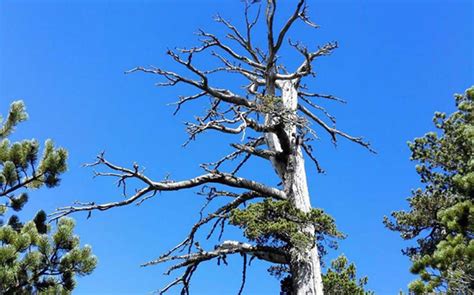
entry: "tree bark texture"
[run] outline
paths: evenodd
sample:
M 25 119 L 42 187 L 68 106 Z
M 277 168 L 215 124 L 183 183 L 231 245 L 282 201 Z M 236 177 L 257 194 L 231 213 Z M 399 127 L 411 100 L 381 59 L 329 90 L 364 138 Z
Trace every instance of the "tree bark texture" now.
M 304 212 L 309 212 L 311 208 L 310 198 L 308 188 L 304 160 L 295 124 L 289 122 L 284 125 L 285 132 L 290 141 L 290 151 L 286 158 L 286 163 L 282 164 L 280 160 L 276 159 L 271 160 L 275 169 L 282 179 L 286 193 L 291 203 L 298 209 Z M 299 295 L 305 295 L 310 294 L 319 295 L 323 295 L 323 290 L 320 261 L 316 244 L 312 247 L 303 250 L 295 248 L 290 250 L 290 266 L 292 277 L 293 293 Z M 296 114 L 298 103 L 297 80 L 292 80 L 278 81 L 282 95 L 281 99 L 284 108 Z M 268 145 L 274 151 L 278 153 L 283 152 L 276 135 L 273 133 L 268 133 L 266 137 Z M 310 225 L 303 230 L 314 238 L 315 233 L 314 226 Z M 266 119 L 271 122 L 271 117 Z

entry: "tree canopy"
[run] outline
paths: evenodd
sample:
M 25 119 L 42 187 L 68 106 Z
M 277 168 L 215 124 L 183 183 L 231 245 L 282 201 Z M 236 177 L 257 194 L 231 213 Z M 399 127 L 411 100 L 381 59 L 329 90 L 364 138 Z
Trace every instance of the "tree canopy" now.
M 47 140 L 42 155 L 39 155 L 39 143 L 35 140 L 26 140 L 11 143 L 8 138 L 13 132 L 16 126 L 28 118 L 23 101 L 16 101 L 11 104 L 9 112 L 5 120 L 0 122 L 0 200 L 4 201 L 0 206 L 0 215 L 2 224 L 0 228 L 0 294 L 30 294 L 34 293 L 47 294 L 69 293 L 75 286 L 74 276 L 90 274 L 96 266 L 96 258 L 92 254 L 90 246 L 80 247 L 79 238 L 73 233 L 74 221 L 69 218 L 60 219 L 53 233 L 52 226 L 47 223 L 47 215 L 41 209 L 32 220 L 23 224 L 18 216 L 7 211 L 11 209 L 16 212 L 20 211 L 28 200 L 27 191 L 44 186 L 51 188 L 60 184 L 60 175 L 67 170 L 67 151 L 63 148 L 56 148 L 51 140 Z M 11 215 L 5 225 L 3 219 L 6 215 Z
M 420 279 L 410 283 L 410 289 L 417 294 L 423 294 L 437 290 L 443 290 L 453 294 L 472 294 L 474 287 L 474 243 L 473 239 L 474 221 L 474 208 L 473 204 L 474 190 L 474 87 L 470 87 L 462 94 L 455 94 L 456 111 L 450 115 L 436 111 L 433 121 L 438 132 L 430 132 L 408 144 L 412 154 L 410 159 L 417 162 L 416 170 L 424 187 L 416 189 L 408 199 L 410 210 L 393 212 L 391 219 L 385 218 L 385 224 L 389 229 L 400 232 L 401 237 L 408 240 L 416 239 L 416 245 L 406 248 L 403 252 L 410 257 L 413 263 L 411 270 L 414 274 L 420 274 Z
M 343 255 L 342 255 L 331 261 L 330 267 L 327 271 L 323 276 L 324 290 L 326 294 L 338 294 L 369 295 L 373 295 L 375 292 L 367 291 L 365 289 L 365 287 L 368 282 L 368 277 L 357 278 L 356 267 L 354 263 L 349 263 L 348 259 Z

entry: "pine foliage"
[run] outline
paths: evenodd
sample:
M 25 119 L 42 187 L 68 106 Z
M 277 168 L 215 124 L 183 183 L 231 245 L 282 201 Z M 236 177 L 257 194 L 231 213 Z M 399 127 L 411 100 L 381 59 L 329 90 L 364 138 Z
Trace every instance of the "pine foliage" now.
M 235 209 L 231 212 L 230 223 L 243 229 L 245 237 L 261 246 L 276 246 L 284 249 L 294 247 L 301 249 L 312 246 L 316 242 L 321 256 L 325 254 L 328 250 L 323 246 L 327 245 L 331 248 L 337 248 L 337 239 L 341 239 L 346 236 L 337 230 L 334 219 L 319 208 L 313 208 L 307 213 L 297 209 L 288 201 L 276 201 L 268 198 L 261 202 L 251 204 L 243 209 Z M 323 276 L 324 294 L 343 294 L 368 295 L 373 293 L 363 290 L 368 281 L 367 277 L 356 280 L 356 268 L 353 263 L 349 264 L 347 258 L 343 255 L 331 262 L 331 266 Z M 273 275 L 281 279 L 281 286 L 282 294 L 293 294 L 291 283 L 291 273 L 288 266 L 272 266 L 268 271 Z M 304 227 L 311 223 L 315 229 L 314 238 L 304 231 Z
M 16 101 L 11 104 L 9 113 L 5 120 L 0 122 L 0 197 L 6 200 L 5 204 L 1 205 L 0 214 L 5 214 L 7 208 L 11 208 L 15 211 L 20 211 L 28 200 L 28 196 L 26 192 L 17 192 L 24 188 L 38 188 L 44 185 L 48 187 L 54 187 L 60 184 L 60 174 L 66 171 L 67 167 L 66 163 L 67 155 L 67 151 L 63 148 L 56 148 L 51 140 L 46 140 L 44 150 L 42 155 L 40 156 L 38 141 L 34 139 L 15 142 L 11 143 L 8 137 L 14 130 L 18 123 L 25 121 L 28 117 L 24 105 L 22 101 Z
M 373 295 L 374 293 L 370 291 L 366 291 L 364 288 L 368 282 L 368 277 L 363 277 L 357 280 L 356 267 L 352 262 L 351 264 L 343 254 L 331 262 L 331 266 L 323 276 L 323 280 L 324 290 L 325 294 L 333 295 L 340 294 L 363 295 Z
M 238 226 L 244 230 L 244 235 L 251 241 L 256 241 L 258 245 L 286 247 L 295 246 L 302 249 L 313 245 L 316 241 L 308 234 L 303 231 L 304 226 L 311 223 L 315 228 L 315 235 L 320 245 L 320 249 L 324 250 L 322 241 L 327 241 L 330 246 L 334 248 L 337 246 L 335 238 L 344 238 L 343 234 L 337 230 L 334 219 L 320 209 L 312 208 L 310 212 L 306 213 L 296 208 L 288 201 L 274 201 L 268 198 L 261 202 L 252 204 L 243 209 L 236 209 L 231 212 L 230 224 Z M 321 254 L 326 253 L 322 250 Z
M 392 212 L 392 219 L 386 218 L 384 222 L 389 229 L 400 232 L 403 239 L 417 239 L 417 244 L 406 249 L 404 253 L 410 257 L 413 263 L 411 270 L 414 274 L 420 275 L 420 279 L 410 283 L 410 290 L 417 294 L 423 294 L 439 290 L 443 290 L 451 294 L 473 294 L 474 286 L 474 244 L 473 240 L 474 220 L 474 208 L 472 203 L 474 192 L 474 86 L 462 94 L 455 95 L 457 111 L 448 116 L 444 113 L 436 112 L 434 118 L 434 123 L 439 132 L 430 132 L 421 138 L 417 138 L 409 144 L 412 154 L 411 159 L 418 162 L 416 169 L 424 186 L 414 191 L 408 199 L 411 210 Z
M 51 235 L 50 226 L 45 224 L 46 219 L 44 211 L 39 211 L 34 220 L 30 221 L 18 229 L 8 225 L 0 227 L 0 240 L 1 244 L 0 251 L 0 286 L 1 294 L 31 294 L 35 293 L 46 294 L 67 294 L 74 289 L 75 285 L 74 276 L 90 274 L 96 266 L 96 260 L 89 246 L 79 248 L 79 238 L 73 234 L 74 224 L 73 220 L 69 218 L 64 218 L 59 221 L 55 231 Z
M 92 272 L 96 264 L 96 259 L 93 255 L 89 246 L 80 247 L 78 237 L 73 234 L 74 220 L 65 217 L 59 221 L 53 233 L 47 222 L 47 217 L 45 211 L 39 211 L 32 221 L 23 224 L 17 215 L 11 215 L 5 225 L 3 218 L 8 214 L 7 210 L 11 209 L 16 212 L 20 211 L 29 199 L 26 191 L 44 186 L 53 188 L 59 184 L 61 174 L 66 171 L 67 150 L 60 148 L 56 148 L 51 140 L 46 141 L 42 155 L 39 155 L 39 144 L 35 139 L 11 143 L 8 138 L 13 132 L 18 124 L 28 118 L 23 101 L 16 101 L 11 104 L 9 113 L 4 121 L 0 120 L 0 202 L 0 223 L 0 294 L 66 294 L 71 292 L 75 285 L 75 275 L 86 275 Z

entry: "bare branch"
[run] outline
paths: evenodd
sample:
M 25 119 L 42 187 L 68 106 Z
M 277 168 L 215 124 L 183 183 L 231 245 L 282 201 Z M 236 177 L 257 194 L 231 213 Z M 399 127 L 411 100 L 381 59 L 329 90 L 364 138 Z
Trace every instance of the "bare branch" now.
M 315 104 L 310 100 L 307 98 L 303 96 L 300 96 L 301 99 L 309 105 L 314 108 L 321 111 L 322 112 L 326 115 L 327 118 L 331 120 L 331 122 L 335 124 L 336 122 L 336 118 L 327 112 L 326 109 L 320 106 Z
M 214 120 L 207 122 L 202 122 L 200 119 L 200 124 L 196 124 L 188 122 L 185 123 L 187 127 L 187 131 L 190 135 L 190 139 L 195 139 L 196 135 L 203 132 L 207 130 L 216 130 L 225 133 L 234 134 L 238 134 L 244 131 L 247 126 L 245 122 L 238 126 L 234 128 L 228 127 L 222 124 L 223 123 L 233 124 L 241 121 L 237 119 L 231 120 L 224 119 L 222 120 Z
M 156 182 L 151 180 L 138 170 L 138 165 L 134 164 L 134 170 L 118 166 L 111 163 L 105 159 L 102 152 L 98 157 L 98 161 L 87 166 L 94 166 L 102 164 L 114 171 L 122 173 L 98 173 L 97 175 L 111 176 L 119 178 L 120 180 L 134 178 L 144 182 L 147 186 L 137 191 L 130 197 L 124 200 L 120 201 L 101 204 L 90 204 L 74 206 L 70 206 L 59 208 L 52 214 L 53 220 L 57 219 L 75 212 L 84 211 L 90 212 L 95 210 L 104 211 L 113 208 L 128 205 L 142 198 L 150 198 L 146 195 L 150 193 L 153 195 L 157 192 L 166 191 L 174 191 L 192 188 L 211 183 L 215 183 L 237 188 L 246 189 L 264 196 L 282 200 L 287 198 L 284 192 L 275 188 L 267 186 L 261 183 L 236 176 L 232 174 L 215 171 L 190 179 L 181 181 L 172 181 L 168 180 Z
M 133 166 L 133 170 L 126 168 L 113 164 L 107 160 L 105 158 L 105 154 L 106 153 L 102 152 L 97 156 L 97 161 L 93 163 L 89 164 L 85 164 L 84 167 L 92 167 L 97 166 L 102 164 L 114 171 L 122 172 L 123 174 L 118 175 L 121 177 L 125 176 L 137 178 L 146 184 L 152 186 L 154 182 L 143 174 L 143 170 L 141 171 L 139 170 L 139 166 L 135 163 Z M 100 177 L 100 172 L 99 175 Z
M 347 134 L 337 129 L 329 127 L 325 122 L 312 113 L 306 108 L 300 104 L 298 104 L 298 109 L 326 130 L 331 136 L 334 143 L 338 142 L 337 141 L 337 137 L 338 135 L 356 143 L 357 143 L 366 148 L 372 153 L 376 153 L 376 151 L 371 148 L 370 144 L 362 140 L 364 139 L 360 137 L 354 137 Z
M 247 256 L 246 254 L 242 254 L 243 260 L 242 281 L 242 283 L 238 293 L 238 295 L 241 295 L 245 286 L 246 280 L 247 262 Z
M 150 192 L 154 193 L 153 187 L 147 187 L 140 190 L 133 195 L 129 198 L 125 200 L 121 201 L 102 204 L 89 203 L 89 204 L 73 206 L 68 206 L 59 208 L 54 212 L 50 215 L 52 221 L 60 219 L 60 218 L 76 212 L 84 211 L 89 212 L 96 210 L 103 211 L 113 208 L 128 205 L 145 196 Z
M 295 20 L 299 18 L 301 12 L 301 8 L 302 8 L 305 1 L 306 0 L 299 0 L 295 10 L 291 16 L 285 24 L 281 30 L 278 36 L 277 42 L 274 46 L 274 49 L 273 49 L 275 53 L 278 51 L 281 46 L 287 32 L 294 22 Z
M 162 258 L 169 256 L 174 252 L 179 249 L 187 246 L 189 253 L 194 242 L 194 238 L 196 233 L 203 225 L 208 223 L 215 218 L 223 216 L 230 213 L 230 211 L 238 207 L 245 202 L 255 198 L 259 197 L 259 195 L 253 192 L 247 192 L 240 195 L 237 195 L 235 199 L 211 213 L 204 218 L 202 218 L 192 227 L 190 232 L 184 241 L 180 243 L 170 251 L 159 257 Z M 210 200 L 214 199 L 211 195 Z
M 245 56 L 241 55 L 237 53 L 230 47 L 221 42 L 215 35 L 202 31 L 204 30 L 199 30 L 198 35 L 205 38 L 205 39 L 201 41 L 204 43 L 205 48 L 207 48 L 215 46 L 223 50 L 231 56 L 236 59 L 246 63 L 247 64 L 257 69 L 264 70 L 265 66 L 264 65 Z
M 299 17 L 303 22 L 313 28 L 319 28 L 319 26 L 310 20 L 307 14 L 308 5 L 307 7 L 306 3 L 301 12 L 300 11 Z
M 248 117 L 253 113 L 261 112 L 261 106 L 255 105 L 257 106 L 246 111 L 242 111 L 234 106 L 229 107 L 229 112 L 233 112 L 234 116 L 231 118 L 224 117 L 227 112 L 219 112 L 215 106 L 208 111 L 208 115 L 203 118 L 197 117 L 195 118 L 197 123 L 186 122 L 185 125 L 187 126 L 186 130 L 189 135 L 188 139 L 184 144 L 184 146 L 196 138 L 197 135 L 208 130 L 215 130 L 223 133 L 232 134 L 242 134 L 242 141 L 245 137 L 245 132 L 248 127 L 255 131 L 261 133 L 272 132 L 276 132 L 279 124 L 267 125 L 258 124 L 258 121 Z M 219 119 L 209 119 L 212 117 L 219 117 Z
M 183 284 L 182 294 L 189 294 L 189 282 L 192 275 L 200 263 L 211 260 L 215 258 L 224 260 L 225 264 L 225 256 L 239 253 L 243 255 L 250 255 L 259 259 L 281 264 L 288 264 L 289 260 L 285 252 L 278 248 L 263 246 L 255 246 L 247 243 L 243 243 L 235 241 L 225 241 L 220 245 L 215 247 L 214 251 L 205 251 L 202 249 L 196 253 L 191 253 L 183 255 L 162 257 L 144 264 L 141 266 L 148 266 L 170 261 L 181 261 L 169 268 L 165 274 L 169 274 L 176 269 L 186 268 L 184 274 L 173 281 L 161 290 L 158 292 L 161 294 L 167 292 L 170 288 L 179 284 Z
M 167 274 L 171 273 L 174 270 L 193 264 L 213 259 L 220 256 L 238 253 L 245 253 L 256 256 L 257 258 L 275 263 L 284 264 L 288 264 L 288 259 L 285 252 L 278 248 L 263 246 L 256 246 L 246 243 L 234 241 L 224 241 L 221 245 L 217 246 L 214 251 L 205 251 L 197 253 L 183 254 L 185 255 L 169 256 L 160 258 L 147 262 L 141 266 L 148 266 L 170 261 L 177 261 L 182 260 L 182 262 L 172 266 L 168 269 Z
M 268 73 L 269 70 L 273 68 L 274 64 L 274 60 L 276 53 L 274 49 L 274 44 L 273 25 L 274 17 L 276 9 L 276 0 L 268 0 L 268 2 L 266 8 L 266 13 L 267 33 L 268 53 L 266 72 Z
M 238 73 L 242 74 L 245 77 L 253 83 L 257 84 L 258 85 L 264 85 L 264 79 L 263 74 L 257 71 L 248 70 L 242 67 L 241 66 L 231 62 L 227 59 L 221 55 L 215 52 L 212 52 L 211 55 L 212 55 L 219 59 L 222 63 L 226 65 L 227 66 L 223 69 L 229 72 Z
M 305 59 L 301 65 L 297 69 L 294 73 L 288 74 L 280 74 L 276 75 L 277 79 L 283 80 L 287 80 L 300 79 L 305 76 L 312 74 L 312 69 L 311 64 L 317 57 L 330 55 L 334 49 L 338 48 L 337 42 L 329 42 L 323 46 L 318 48 L 318 50 L 314 52 L 308 52 L 307 48 L 299 43 L 292 43 L 292 46 L 299 52 L 303 55 Z
M 344 100 L 339 98 L 332 95 L 323 94 L 304 92 L 306 91 L 298 91 L 298 96 L 307 98 L 308 97 L 314 97 L 337 101 L 346 104 L 344 103 L 348 103 Z
M 248 13 L 249 11 L 250 5 L 246 2 L 244 14 L 245 15 L 246 27 L 247 42 L 246 43 L 250 50 L 254 52 L 257 52 L 257 56 L 252 55 L 257 62 L 258 58 L 258 49 L 253 51 L 251 39 L 252 37 L 252 30 L 253 28 L 256 24 L 259 18 L 261 10 L 261 6 L 259 5 L 256 15 L 253 21 L 251 21 L 250 22 Z
M 229 33 L 227 37 L 235 41 L 245 49 L 252 57 L 255 62 L 260 63 L 260 62 L 255 50 L 253 48 L 251 42 L 251 31 L 257 20 L 260 10 L 258 11 L 257 16 L 253 22 L 249 22 L 248 17 L 248 10 L 250 6 L 246 2 L 246 6 L 244 11 L 246 22 L 247 39 L 239 32 L 237 28 L 228 21 L 219 15 L 216 16 L 215 20 L 218 22 L 223 24 L 229 29 L 233 32 L 233 34 Z
M 189 96 L 180 96 L 178 102 L 173 103 L 171 104 L 178 105 L 173 113 L 173 115 L 176 115 L 180 109 L 183 104 L 189 101 L 194 100 L 206 95 L 206 92 L 204 91 L 197 94 Z
M 252 107 L 256 104 L 248 100 L 233 93 L 229 90 L 225 89 L 220 89 L 214 88 L 202 82 L 187 78 L 176 73 L 169 71 L 165 71 L 155 67 L 149 69 L 141 67 L 137 67 L 126 72 L 126 73 L 130 73 L 139 71 L 147 73 L 156 74 L 162 76 L 170 82 L 157 84 L 160 86 L 173 86 L 181 82 L 190 85 L 199 89 L 206 92 L 207 95 L 211 96 L 224 101 L 232 104 L 239 105 L 247 107 Z
M 246 145 L 238 144 L 231 144 L 231 146 L 239 150 L 247 153 L 253 155 L 266 159 L 270 159 L 270 157 L 276 157 L 277 153 L 273 151 L 262 149 L 258 149 L 254 147 Z
M 312 146 L 304 143 L 303 142 L 302 147 L 303 149 L 313 162 L 315 165 L 318 172 L 319 173 L 325 173 L 324 169 L 322 169 L 317 158 L 313 155 L 313 151 Z
M 252 155 L 249 153 L 247 153 L 244 157 L 244 159 L 240 161 L 240 162 L 231 173 L 233 175 L 235 175 L 244 165 L 250 158 Z
M 221 165 L 225 162 L 230 160 L 231 161 L 235 159 L 243 153 L 245 152 L 239 148 L 238 150 L 231 153 L 223 157 L 219 160 L 215 162 L 202 164 L 201 166 L 207 170 L 209 171 L 209 167 L 213 167 L 210 170 L 215 170 L 219 169 Z M 264 143 L 263 137 L 258 137 L 260 138 L 253 139 L 245 144 L 243 145 L 252 148 L 254 148 Z M 231 173 L 234 174 L 236 173 Z

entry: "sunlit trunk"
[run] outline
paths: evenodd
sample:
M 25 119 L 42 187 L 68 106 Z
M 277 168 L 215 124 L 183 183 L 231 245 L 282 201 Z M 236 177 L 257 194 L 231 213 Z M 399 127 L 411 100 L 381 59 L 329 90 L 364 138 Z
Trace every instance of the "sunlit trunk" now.
M 273 159 L 274 168 L 282 179 L 287 194 L 290 200 L 296 208 L 304 212 L 309 212 L 311 209 L 310 199 L 308 189 L 303 155 L 300 144 L 296 135 L 296 125 L 288 122 L 285 126 L 285 132 L 290 140 L 291 150 L 284 166 L 277 159 Z M 290 266 L 292 278 L 293 293 L 299 295 L 305 295 L 309 294 L 318 295 L 323 295 L 323 290 L 320 261 L 317 248 L 314 244 L 313 247 L 302 250 L 294 248 L 290 250 L 291 259 Z M 296 114 L 297 104 L 297 84 L 293 81 L 277 81 L 278 85 L 282 92 L 282 102 L 286 110 L 291 110 Z M 276 135 L 269 132 L 266 136 L 268 146 L 275 151 L 281 152 L 282 150 Z M 314 226 L 308 225 L 303 230 L 314 238 Z M 267 123 L 271 121 L 271 117 L 266 117 Z M 274 94 L 274 91 L 269 92 Z

